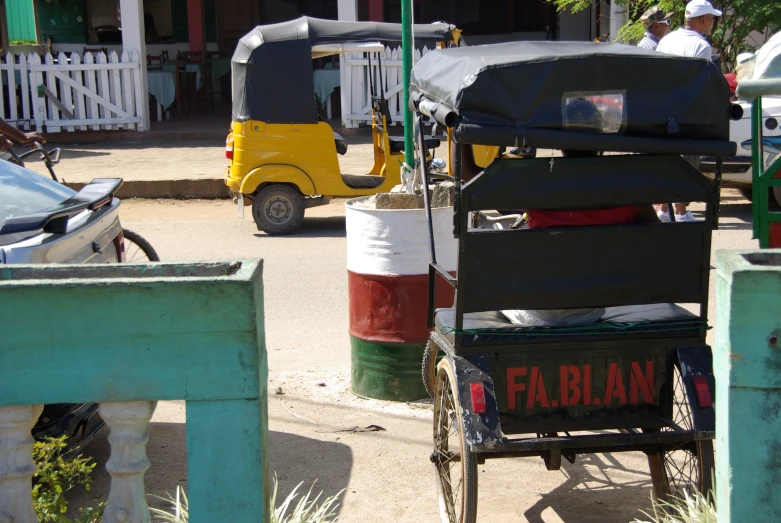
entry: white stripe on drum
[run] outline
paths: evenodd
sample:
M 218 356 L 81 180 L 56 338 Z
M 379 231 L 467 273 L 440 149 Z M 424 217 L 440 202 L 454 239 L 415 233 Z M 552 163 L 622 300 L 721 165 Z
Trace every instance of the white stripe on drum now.
M 381 210 L 356 208 L 353 204 L 366 198 L 362 197 L 346 201 L 347 255 L 347 269 L 355 273 L 371 275 L 416 275 L 428 273 L 428 264 L 430 259 L 425 211 L 421 209 Z M 452 272 L 457 269 L 457 241 L 453 236 L 453 207 L 432 209 L 437 262 L 446 270 Z

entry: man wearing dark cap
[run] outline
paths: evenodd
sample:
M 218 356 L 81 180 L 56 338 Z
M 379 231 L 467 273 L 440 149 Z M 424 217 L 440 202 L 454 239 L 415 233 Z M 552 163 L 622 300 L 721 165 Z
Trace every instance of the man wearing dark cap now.
M 643 39 L 638 43 L 638 47 L 651 50 L 656 50 L 660 40 L 670 32 L 671 26 L 670 27 L 672 13 L 665 12 L 658 5 L 648 10 L 641 16 L 640 20 L 643 24 L 645 28 L 645 33 Z

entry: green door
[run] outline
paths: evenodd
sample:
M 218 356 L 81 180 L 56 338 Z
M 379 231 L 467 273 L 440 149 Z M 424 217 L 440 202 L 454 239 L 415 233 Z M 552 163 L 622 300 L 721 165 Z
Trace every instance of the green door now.
M 86 17 L 83 0 L 38 0 L 38 17 L 42 40 L 51 35 L 53 43 L 87 43 Z

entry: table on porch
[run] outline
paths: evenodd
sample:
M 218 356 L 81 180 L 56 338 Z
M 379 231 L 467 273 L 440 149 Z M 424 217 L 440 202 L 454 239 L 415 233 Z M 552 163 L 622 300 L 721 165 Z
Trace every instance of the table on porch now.
M 176 90 L 175 73 L 171 71 L 159 70 L 149 70 L 147 73 L 147 84 L 149 94 L 155 98 L 157 111 L 157 121 L 162 121 L 164 112 L 172 105 L 176 97 Z
M 173 103 L 176 98 L 176 83 L 175 79 L 176 69 L 176 60 L 171 60 L 164 64 L 162 70 L 148 70 L 148 90 L 150 95 L 154 96 L 157 102 L 157 120 L 161 121 L 164 113 Z M 213 58 L 211 62 L 211 69 L 212 89 L 221 78 L 230 72 L 230 60 L 223 58 Z M 186 72 L 195 75 L 196 92 L 202 88 L 203 69 L 204 63 L 186 63 Z
M 325 104 L 326 114 L 329 121 L 332 117 L 332 105 L 331 96 L 336 88 L 340 86 L 340 69 L 332 68 L 326 69 L 316 69 L 313 73 L 314 89 L 317 97 L 321 104 Z

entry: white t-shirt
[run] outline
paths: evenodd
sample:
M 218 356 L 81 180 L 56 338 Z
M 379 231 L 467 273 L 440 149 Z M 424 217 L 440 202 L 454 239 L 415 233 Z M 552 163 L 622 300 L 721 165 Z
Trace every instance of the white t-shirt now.
M 688 57 L 697 57 L 712 60 L 712 50 L 710 45 L 704 37 L 695 31 L 683 28 L 681 28 L 664 37 L 659 43 L 656 50 L 663 53 Z
M 605 308 L 580 308 L 578 309 L 560 309 L 538 310 L 502 310 L 503 315 L 513 324 L 529 327 L 575 326 L 576 325 L 589 325 L 598 322 L 605 313 Z

